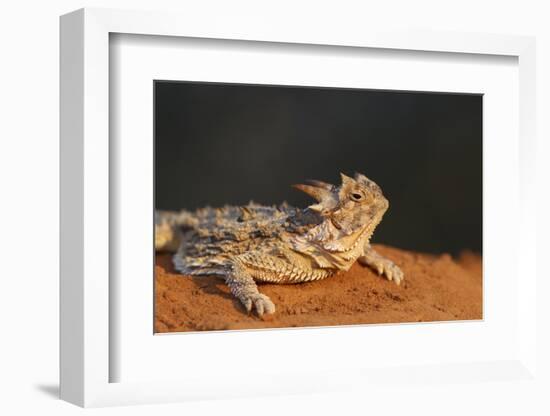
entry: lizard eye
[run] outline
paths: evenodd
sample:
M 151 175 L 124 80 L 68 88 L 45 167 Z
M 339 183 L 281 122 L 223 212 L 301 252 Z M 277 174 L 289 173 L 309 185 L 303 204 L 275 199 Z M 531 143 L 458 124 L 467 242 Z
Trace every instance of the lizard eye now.
M 351 195 L 351 199 L 355 201 L 361 201 L 363 199 L 363 195 L 359 193 L 352 193 Z

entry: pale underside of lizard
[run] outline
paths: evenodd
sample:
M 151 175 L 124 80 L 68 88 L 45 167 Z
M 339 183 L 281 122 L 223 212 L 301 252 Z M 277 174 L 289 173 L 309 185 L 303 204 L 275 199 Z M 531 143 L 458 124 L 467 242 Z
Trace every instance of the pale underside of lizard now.
M 226 206 L 222 208 L 204 208 L 193 212 L 185 211 L 175 212 L 157 211 L 155 222 L 155 247 L 157 251 L 175 251 L 173 260 L 176 270 L 187 275 L 219 275 L 224 279 L 233 295 L 240 300 L 249 313 L 254 308 L 258 315 L 275 312 L 275 305 L 267 296 L 259 292 L 256 282 L 291 284 L 324 279 L 340 271 L 347 271 L 356 260 L 398 284 L 404 279 L 403 272 L 390 260 L 377 253 L 370 245 L 370 238 L 389 206 L 378 185 L 363 175 L 358 173 L 352 178 L 341 173 L 342 182 L 339 187 L 319 181 L 308 181 L 307 185 L 294 186 L 316 199 L 317 203 L 305 209 L 296 208 L 283 204 L 279 206 L 264 206 L 252 203 L 245 206 Z

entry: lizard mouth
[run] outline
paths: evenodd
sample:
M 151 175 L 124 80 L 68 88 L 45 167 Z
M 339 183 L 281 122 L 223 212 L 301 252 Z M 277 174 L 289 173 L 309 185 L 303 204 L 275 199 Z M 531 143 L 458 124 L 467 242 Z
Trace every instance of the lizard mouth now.
M 363 228 L 354 235 L 353 234 L 344 238 L 331 243 L 325 244 L 322 249 L 332 253 L 348 253 L 352 251 L 358 247 L 358 245 L 364 241 L 364 237 L 368 235 L 370 230 L 374 227 L 366 226 Z M 339 243 L 336 248 L 333 244 L 336 243 L 334 242 Z M 348 241 L 344 241 L 347 237 Z M 344 245 L 344 248 L 341 246 Z
M 352 252 L 357 249 L 360 244 L 363 244 L 370 239 L 372 234 L 381 220 L 384 212 L 382 212 L 370 219 L 370 221 L 350 234 L 341 238 L 337 238 L 322 245 L 322 248 L 328 252 L 335 253 L 339 253 L 343 254 Z M 339 231 L 343 227 L 338 228 L 333 219 L 331 218 L 329 224 Z

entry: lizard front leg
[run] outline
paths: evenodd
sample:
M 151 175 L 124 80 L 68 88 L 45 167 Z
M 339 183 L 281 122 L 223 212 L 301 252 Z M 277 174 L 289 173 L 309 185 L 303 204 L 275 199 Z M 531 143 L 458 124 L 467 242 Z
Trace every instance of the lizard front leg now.
M 231 272 L 226 276 L 225 281 L 233 295 L 239 299 L 249 313 L 251 311 L 253 306 L 260 317 L 265 313 L 270 314 L 275 313 L 275 306 L 268 296 L 260 293 L 256 284 L 252 276 L 243 263 L 237 258 L 233 259 Z
M 379 254 L 367 243 L 365 246 L 363 255 L 358 258 L 359 263 L 363 265 L 368 266 L 377 271 L 379 275 L 385 275 L 388 280 L 393 281 L 398 285 L 404 280 L 404 275 L 402 271 L 395 263 Z

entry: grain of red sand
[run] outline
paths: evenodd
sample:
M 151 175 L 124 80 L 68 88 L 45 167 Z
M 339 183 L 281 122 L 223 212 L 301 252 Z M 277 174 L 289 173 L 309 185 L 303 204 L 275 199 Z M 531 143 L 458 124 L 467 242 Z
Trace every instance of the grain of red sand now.
M 447 254 L 436 256 L 411 252 L 381 245 L 375 245 L 378 251 L 397 263 L 405 273 L 405 281 L 399 286 L 380 277 L 371 270 L 356 263 L 348 272 L 341 273 L 321 281 L 290 285 L 259 284 L 260 290 L 272 299 L 277 309 L 275 314 L 260 318 L 253 314 L 248 316 L 243 307 L 231 294 L 220 277 L 192 277 L 179 274 L 173 269 L 170 254 L 158 254 L 156 258 L 155 279 L 156 301 L 155 332 L 179 332 L 213 330 L 322 326 L 331 325 L 416 322 L 482 319 L 482 261 L 479 255 L 467 252 L 455 259 Z

